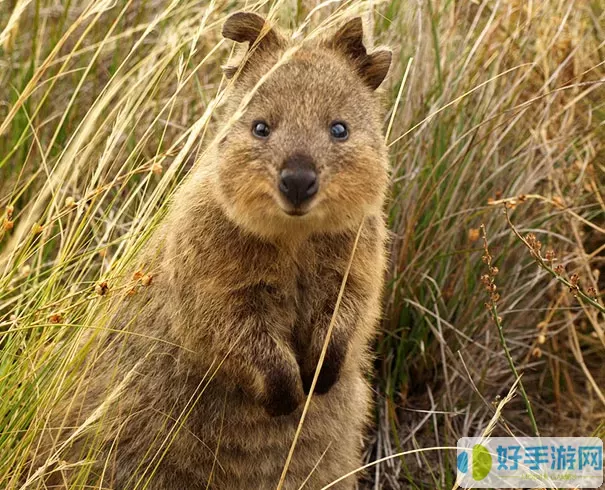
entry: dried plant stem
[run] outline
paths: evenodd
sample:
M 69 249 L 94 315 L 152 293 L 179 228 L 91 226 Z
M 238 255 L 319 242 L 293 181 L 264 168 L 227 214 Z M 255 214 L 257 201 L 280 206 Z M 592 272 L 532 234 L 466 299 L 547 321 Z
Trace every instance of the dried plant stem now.
M 531 405 L 520 376 L 515 365 L 506 341 L 500 316 L 498 315 L 497 302 L 499 298 L 494 281 L 494 278 L 499 270 L 492 265 L 492 258 L 489 252 L 485 226 L 481 224 L 484 246 L 484 253 L 483 260 L 487 265 L 490 273 L 482 276 L 482 281 L 490 294 L 489 301 L 486 305 L 497 328 L 500 342 L 511 370 L 519 387 L 532 427 L 535 437 L 540 435 Z
M 589 304 L 605 315 L 605 307 L 599 303 L 597 299 L 591 297 L 584 292 L 575 284 L 556 272 L 546 261 L 541 255 L 539 251 L 533 248 L 528 242 L 519 232 L 513 224 L 510 218 L 506 205 L 504 209 L 507 221 L 513 232 L 517 237 L 529 250 L 536 263 L 545 270 L 558 281 L 568 287 L 573 292 L 574 296 Z
M 511 370 L 515 378 L 519 385 L 520 392 L 525 404 L 526 408 L 532 427 L 534 435 L 539 436 L 539 432 L 533 411 L 531 405 L 520 376 L 514 364 L 512 357 L 508 348 L 504 334 L 503 327 L 499 316 L 498 315 L 497 307 L 495 303 L 491 303 L 491 310 L 492 317 L 497 327 L 500 341 Z

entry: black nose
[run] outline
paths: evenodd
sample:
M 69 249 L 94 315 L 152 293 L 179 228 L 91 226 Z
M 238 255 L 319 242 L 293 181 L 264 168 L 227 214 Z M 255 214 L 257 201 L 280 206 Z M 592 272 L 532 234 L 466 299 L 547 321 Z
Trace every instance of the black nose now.
M 279 189 L 293 206 L 298 206 L 315 195 L 319 187 L 316 172 L 311 169 L 286 169 L 281 170 L 280 177 Z
M 296 154 L 286 160 L 283 168 L 280 173 L 279 188 L 282 193 L 290 203 L 297 207 L 314 196 L 317 192 L 319 187 L 318 177 L 316 173 L 313 161 L 308 155 Z

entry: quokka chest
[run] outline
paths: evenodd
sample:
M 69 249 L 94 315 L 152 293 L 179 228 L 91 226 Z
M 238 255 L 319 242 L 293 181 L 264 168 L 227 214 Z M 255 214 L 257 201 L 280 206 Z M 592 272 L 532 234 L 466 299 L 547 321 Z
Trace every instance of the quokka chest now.
M 298 350 L 309 344 L 315 325 L 327 315 L 332 314 L 341 285 L 346 264 L 342 259 L 338 250 L 326 251 L 324 247 L 311 243 L 307 248 L 300 252 L 297 257 L 284 256 L 271 275 L 267 279 L 267 287 L 271 290 L 276 301 L 280 303 L 281 307 L 288 311 L 292 320 L 290 327 L 291 340 Z

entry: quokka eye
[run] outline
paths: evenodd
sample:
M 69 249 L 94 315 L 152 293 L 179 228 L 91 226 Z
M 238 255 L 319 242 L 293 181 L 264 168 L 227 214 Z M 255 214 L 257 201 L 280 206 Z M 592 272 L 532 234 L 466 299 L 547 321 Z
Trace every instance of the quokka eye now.
M 336 140 L 343 141 L 348 138 L 348 130 L 346 124 L 342 122 L 337 121 L 332 123 L 330 129 L 330 133 L 332 137 Z
M 270 134 L 270 130 L 269 125 L 264 121 L 260 120 L 254 122 L 252 126 L 252 132 L 254 136 L 260 139 L 264 139 L 268 138 Z

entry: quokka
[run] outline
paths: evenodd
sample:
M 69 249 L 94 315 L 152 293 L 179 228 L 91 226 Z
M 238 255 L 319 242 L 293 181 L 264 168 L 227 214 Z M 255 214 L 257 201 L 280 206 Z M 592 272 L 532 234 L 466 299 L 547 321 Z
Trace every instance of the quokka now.
M 70 464 L 91 464 L 90 474 L 106 488 L 189 489 L 273 489 L 277 485 L 303 409 L 350 260 L 351 265 L 316 388 L 283 488 L 320 488 L 360 466 L 363 436 L 370 410 L 371 395 L 365 378 L 371 362 L 369 347 L 379 319 L 385 262 L 385 225 L 382 210 L 388 183 L 388 159 L 382 128 L 384 115 L 377 89 L 389 71 L 392 53 L 387 49 L 365 50 L 361 19 L 354 18 L 330 34 L 296 43 L 253 12 L 231 14 L 223 25 L 223 36 L 249 46 L 241 64 L 224 68 L 232 84 L 225 112 L 227 126 L 178 190 L 167 215 L 139 258 L 154 280 L 135 295 L 121 298 L 110 328 L 119 332 L 107 335 L 87 363 L 83 380 L 59 406 L 53 426 L 71 428 L 49 433 L 54 451 L 62 445 L 61 464 L 42 464 L 47 481 L 63 485 L 78 474 Z M 356 478 L 351 475 L 333 488 L 355 488 Z M 41 462 L 54 452 L 40 448 Z

